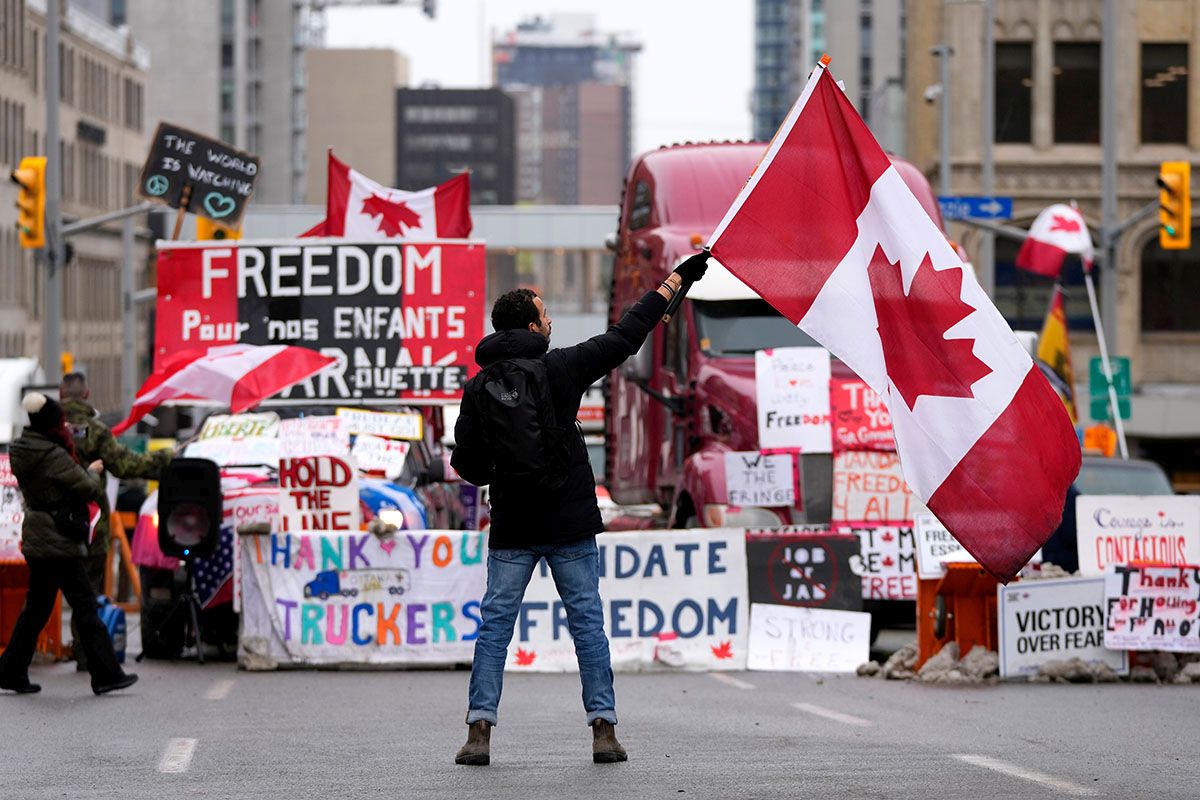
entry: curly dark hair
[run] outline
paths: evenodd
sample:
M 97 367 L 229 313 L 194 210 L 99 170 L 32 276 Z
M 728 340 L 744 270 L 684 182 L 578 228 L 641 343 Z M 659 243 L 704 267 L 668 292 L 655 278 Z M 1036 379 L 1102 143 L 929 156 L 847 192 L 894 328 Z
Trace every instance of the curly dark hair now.
M 519 288 L 508 291 L 496 300 L 491 313 L 491 319 L 493 327 L 496 331 L 502 331 L 527 328 L 529 324 L 538 322 L 541 317 L 533 301 L 537 294 L 528 288 Z

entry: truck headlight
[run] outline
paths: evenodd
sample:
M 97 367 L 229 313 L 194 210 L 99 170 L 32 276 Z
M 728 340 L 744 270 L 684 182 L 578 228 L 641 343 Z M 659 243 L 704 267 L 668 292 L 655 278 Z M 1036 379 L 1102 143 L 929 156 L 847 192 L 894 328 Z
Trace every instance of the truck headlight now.
M 705 504 L 703 517 L 706 527 L 715 528 L 729 527 L 736 528 L 771 528 L 778 527 L 784 524 L 779 515 L 770 509 L 758 507 L 740 507 L 723 504 Z

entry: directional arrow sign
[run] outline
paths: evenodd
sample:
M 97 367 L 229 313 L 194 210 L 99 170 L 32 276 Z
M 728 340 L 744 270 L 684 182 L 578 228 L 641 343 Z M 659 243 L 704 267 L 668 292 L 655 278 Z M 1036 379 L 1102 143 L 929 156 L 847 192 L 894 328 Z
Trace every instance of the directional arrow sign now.
M 939 201 L 943 218 L 947 221 L 969 219 L 1008 219 L 1012 217 L 1013 202 L 1011 197 L 977 196 L 939 196 Z

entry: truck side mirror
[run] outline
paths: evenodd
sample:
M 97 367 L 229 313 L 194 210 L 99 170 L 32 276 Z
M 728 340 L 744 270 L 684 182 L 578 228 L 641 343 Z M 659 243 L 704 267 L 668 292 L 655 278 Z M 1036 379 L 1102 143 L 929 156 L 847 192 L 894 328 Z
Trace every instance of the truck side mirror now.
M 638 385 L 643 385 L 649 382 L 653 373 L 653 335 L 650 335 L 643 343 L 637 352 L 622 364 L 620 370 L 623 377 Z

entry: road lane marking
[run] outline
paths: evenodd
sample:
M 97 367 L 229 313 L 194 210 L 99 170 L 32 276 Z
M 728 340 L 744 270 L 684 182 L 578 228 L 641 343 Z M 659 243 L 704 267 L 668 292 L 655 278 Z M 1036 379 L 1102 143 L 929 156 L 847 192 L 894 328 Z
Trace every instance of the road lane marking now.
M 1024 768 L 1004 761 L 977 754 L 952 754 L 950 757 L 965 763 L 1042 785 L 1055 791 L 1076 796 L 1094 796 L 1098 793 L 1094 788 L 1086 787 L 1033 770 Z
M 849 725 L 864 727 L 874 724 L 868 720 L 815 705 L 806 703 L 793 703 L 792 706 L 800 711 Z
M 216 701 L 225 699 L 229 694 L 233 687 L 235 682 L 233 678 L 227 678 L 218 681 L 209 689 L 205 696 L 207 700 Z
M 197 742 L 196 738 L 173 738 L 168 741 L 166 748 L 158 766 L 158 772 L 163 773 L 181 773 L 186 772 L 192 759 Z
M 713 679 L 739 689 L 748 690 L 752 690 L 756 688 L 753 684 L 739 679 L 725 673 L 719 672 L 711 672 L 707 675 Z

